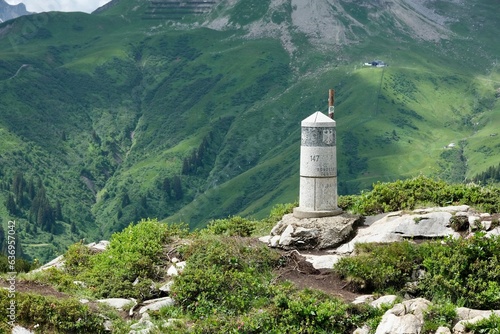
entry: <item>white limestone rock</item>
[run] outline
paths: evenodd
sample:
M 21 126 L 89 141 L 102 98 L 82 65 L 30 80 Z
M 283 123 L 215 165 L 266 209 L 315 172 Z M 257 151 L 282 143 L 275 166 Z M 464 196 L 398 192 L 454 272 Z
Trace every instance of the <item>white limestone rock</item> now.
M 280 222 L 271 230 L 271 244 L 284 249 L 326 249 L 335 247 L 343 243 L 350 237 L 354 230 L 354 225 L 359 222 L 360 217 L 344 214 L 330 217 L 312 218 L 306 218 L 300 219 L 293 216 L 293 214 L 284 215 Z M 275 244 L 277 235 L 280 239 Z
M 109 247 L 110 242 L 106 240 L 102 240 L 97 243 L 95 242 L 86 245 L 91 250 L 95 252 L 102 252 L 107 249 L 108 245 Z
M 376 308 L 380 308 L 385 304 L 389 304 L 391 305 L 395 303 L 397 299 L 397 296 L 395 295 L 385 295 L 387 296 L 383 296 L 375 300 L 370 303 L 371 306 Z
M 12 334 L 33 334 L 35 333 L 21 326 L 17 325 L 12 328 Z
M 173 281 L 170 281 L 166 283 L 159 288 L 159 290 L 163 292 L 168 293 L 171 291 L 171 288 L 174 283 Z
M 334 265 L 335 264 L 343 257 L 339 255 L 319 255 L 301 254 L 307 259 L 305 260 L 309 262 L 312 264 L 315 269 L 332 269 Z
M 390 213 L 382 217 L 364 228 L 359 228 L 355 237 L 349 242 L 339 247 L 334 251 L 338 254 L 346 254 L 354 252 L 355 243 L 366 243 L 371 242 L 382 243 L 402 241 L 406 238 L 410 239 L 415 237 L 432 238 L 440 238 L 450 236 L 458 237 L 460 235 L 450 227 L 449 221 L 452 216 L 451 212 L 458 209 L 465 209 L 462 207 L 448 207 L 444 208 L 437 208 L 421 209 L 408 213 L 402 211 Z
M 96 302 L 108 305 L 118 310 L 124 310 L 125 306 L 135 305 L 136 301 L 131 299 L 119 298 L 110 298 L 106 299 L 101 299 L 96 301 Z
M 371 302 L 374 301 L 374 296 L 372 295 L 364 295 L 357 297 L 353 302 L 352 300 L 352 304 L 366 304 Z
M 449 328 L 442 326 L 441 326 L 436 330 L 435 334 L 452 334 L 451 330 Z
M 416 334 L 420 334 L 424 323 L 424 313 L 431 304 L 429 301 L 422 298 L 418 298 L 416 299 L 408 300 L 395 305 L 383 315 L 382 319 L 376 330 L 375 334 L 390 334 L 395 333 Z
M 179 274 L 179 273 L 175 265 L 176 264 L 172 265 L 171 265 L 167 271 L 167 276 L 172 277 L 178 276 Z
M 143 302 L 144 306 L 140 308 L 139 313 L 140 314 L 142 314 L 150 310 L 155 311 L 159 310 L 164 307 L 171 306 L 175 305 L 175 300 L 169 297 L 165 297 L 163 298 L 156 299 L 152 300 L 150 300 Z

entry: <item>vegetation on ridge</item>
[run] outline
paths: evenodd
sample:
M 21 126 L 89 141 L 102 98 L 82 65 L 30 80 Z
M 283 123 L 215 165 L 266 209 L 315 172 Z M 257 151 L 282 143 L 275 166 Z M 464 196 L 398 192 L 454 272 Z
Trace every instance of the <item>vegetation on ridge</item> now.
M 176 304 L 151 313 L 152 320 L 163 333 L 251 332 L 258 333 L 345 333 L 364 325 L 374 331 L 388 305 L 378 309 L 365 305 L 353 305 L 319 291 L 308 289 L 302 290 L 278 277 L 279 270 L 293 260 L 285 254 L 269 248 L 252 237 L 267 232 L 284 214 L 289 213 L 294 205 L 278 205 L 264 220 L 250 220 L 237 216 L 211 221 L 205 229 L 189 232 L 185 225 L 167 225 L 151 219 L 142 221 L 114 234 L 108 247 L 104 252 L 95 254 L 81 243 L 74 244 L 65 254 L 66 266 L 61 270 L 55 269 L 24 275 L 18 278 L 18 282 L 26 280 L 53 285 L 73 298 L 134 297 L 140 301 L 158 296 L 157 288 L 167 280 L 166 269 L 175 261 L 186 260 L 187 264 L 183 272 L 174 279 L 170 292 Z M 434 303 L 425 316 L 424 333 L 432 333 L 439 326 L 451 326 L 456 316 L 456 307 L 461 306 L 483 309 L 500 308 L 500 265 L 497 261 L 496 251 L 500 245 L 500 237 L 486 237 L 479 232 L 469 239 L 448 239 L 415 243 L 408 241 L 386 244 L 357 244 L 355 256 L 343 258 L 332 270 L 346 278 L 349 288 L 365 293 L 408 295 L 429 298 Z M 19 307 L 17 317 L 22 325 L 33 325 L 32 319 L 38 319 L 39 330 L 45 333 L 60 333 L 79 330 L 98 333 L 102 330 L 102 320 L 98 321 L 95 312 L 105 312 L 112 321 L 115 332 L 127 331 L 131 326 L 111 311 L 88 308 L 71 299 L 55 301 L 49 297 L 18 293 L 22 306 L 25 300 L 33 304 L 31 308 Z M 381 193 L 386 197 L 378 197 L 383 207 L 407 209 L 416 205 L 431 204 L 429 198 L 419 194 L 430 194 L 437 184 L 454 189 L 461 197 L 454 197 L 455 202 L 469 198 L 467 192 L 478 194 L 473 186 L 457 187 L 425 178 L 419 178 L 375 185 L 372 192 L 349 198 L 354 208 L 372 207 L 373 197 Z M 497 328 L 498 318 L 493 317 L 469 327 L 479 331 Z M 486 192 L 474 199 L 478 205 L 492 203 Z M 67 315 L 68 319 L 84 319 L 81 321 L 59 321 L 60 314 Z M 1 293 L 0 304 L 8 305 L 7 293 Z M 164 324 L 166 319 L 177 319 L 169 325 Z M 46 306 L 51 308 L 50 316 L 46 317 Z M 397 189 L 407 189 L 406 197 L 400 197 L 404 193 Z M 5 315 L 1 327 L 7 328 Z M 499 190 L 488 186 L 491 192 Z
M 346 195 L 369 189 L 373 183 L 412 177 L 420 173 L 452 182 L 471 180 L 481 173 L 481 182 L 489 183 L 490 168 L 499 164 L 498 108 L 499 68 L 497 62 L 499 28 L 494 0 L 473 1 L 458 7 L 448 1 L 428 2 L 417 8 L 403 6 L 399 12 L 371 4 L 340 1 L 333 7 L 323 0 L 318 1 L 319 13 L 287 4 L 276 6 L 270 1 L 218 1 L 201 13 L 187 12 L 175 18 L 156 11 L 148 1 L 120 0 L 92 15 L 80 13 L 43 13 L 26 16 L 0 24 L 0 99 L 0 215 L 3 224 L 14 219 L 18 222 L 18 235 L 25 257 L 46 262 L 80 240 L 97 241 L 125 228 L 131 223 L 150 216 L 170 222 L 184 221 L 194 230 L 212 220 L 234 215 L 261 220 L 276 203 L 289 203 L 297 200 L 300 138 L 300 121 L 316 110 L 325 110 L 327 88 L 336 88 L 336 107 L 339 193 Z M 34 198 L 12 185 L 21 171 L 25 180 L 43 185 L 46 198 L 31 210 Z M 364 62 L 381 58 L 391 66 L 384 68 L 361 67 Z M 407 17 L 425 17 L 436 25 L 424 23 L 420 32 Z

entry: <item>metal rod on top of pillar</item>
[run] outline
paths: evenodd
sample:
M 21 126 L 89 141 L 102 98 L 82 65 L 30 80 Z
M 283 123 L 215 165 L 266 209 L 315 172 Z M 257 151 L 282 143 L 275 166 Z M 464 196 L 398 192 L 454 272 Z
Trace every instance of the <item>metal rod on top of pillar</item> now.
M 302 121 L 301 126 L 300 169 L 300 182 L 299 207 L 295 208 L 293 214 L 297 218 L 312 218 L 333 216 L 342 213 L 342 210 L 337 207 L 337 172 L 336 149 L 336 123 L 333 119 L 333 105 L 330 105 L 328 111 L 332 110 L 332 117 L 328 117 L 323 113 L 318 111 Z M 329 103 L 333 104 L 334 95 L 332 90 L 330 90 Z
M 335 90 L 331 89 L 329 89 L 329 96 L 328 103 L 329 107 L 328 112 L 328 116 L 332 119 L 334 119 L 334 106 Z

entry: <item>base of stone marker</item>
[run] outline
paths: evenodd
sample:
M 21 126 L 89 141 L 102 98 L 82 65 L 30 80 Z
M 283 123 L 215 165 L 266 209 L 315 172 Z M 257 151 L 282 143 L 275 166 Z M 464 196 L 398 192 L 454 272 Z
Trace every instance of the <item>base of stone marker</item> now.
M 297 207 L 293 209 L 293 215 L 294 217 L 299 219 L 308 218 L 319 218 L 340 215 L 343 211 L 342 209 L 338 209 L 326 211 L 312 211 L 298 207 Z

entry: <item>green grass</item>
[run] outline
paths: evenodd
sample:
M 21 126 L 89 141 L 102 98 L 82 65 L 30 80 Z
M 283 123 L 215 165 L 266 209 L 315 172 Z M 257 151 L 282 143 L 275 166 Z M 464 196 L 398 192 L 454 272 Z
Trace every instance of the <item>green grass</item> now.
M 178 21 L 145 20 L 146 3 L 134 0 L 123 0 L 107 10 L 93 15 L 78 13 L 50 13 L 24 17 L 0 25 L 11 30 L 0 41 L 0 136 L 1 181 L 8 184 L 17 171 L 24 171 L 27 177 L 42 180 L 51 204 L 60 199 L 64 216 L 60 235 L 55 235 L 51 247 L 26 247 L 30 256 L 46 259 L 61 252 L 68 244 L 64 239 L 72 221 L 79 230 L 72 238 L 101 239 L 143 217 L 156 217 L 161 220 L 184 221 L 192 227 L 202 227 L 211 219 L 236 214 L 261 218 L 277 203 L 295 202 L 298 197 L 299 177 L 300 121 L 318 110 L 327 111 L 326 95 L 329 88 L 336 89 L 337 146 L 339 193 L 354 194 L 378 181 L 390 181 L 422 174 L 445 177 L 450 169 L 467 166 L 462 174 L 469 178 L 499 162 L 499 136 L 493 136 L 498 123 L 498 101 L 493 94 L 500 85 L 500 67 L 493 65 L 499 50 L 494 38 L 499 32 L 492 0 L 473 6 L 447 8 L 436 2 L 437 9 L 460 17 L 466 28 L 452 25 L 454 32 L 467 31 L 465 40 L 461 34 L 436 43 L 419 40 L 400 29 L 393 29 L 394 19 L 386 13 L 377 20 L 368 20 L 371 9 L 341 2 L 347 12 L 365 25 L 348 32 L 353 44 L 319 50 L 306 34 L 291 28 L 293 8 L 285 5 L 269 11 L 268 1 L 257 4 L 244 0 L 231 4 L 222 1 L 208 15 L 192 15 Z M 184 197 L 174 199 L 162 188 L 166 179 L 180 175 L 184 159 L 192 154 L 208 136 L 213 136 L 209 157 L 197 173 L 181 176 Z M 283 25 L 298 50 L 290 55 L 276 37 L 251 38 L 246 36 L 248 24 L 260 21 Z M 453 142 L 462 145 L 464 162 L 457 162 L 457 155 L 443 157 L 444 147 Z M 207 28 L 203 23 L 225 17 L 235 25 L 220 30 Z M 26 245 L 47 243 L 50 234 L 27 234 Z M 361 63 L 379 58 L 389 63 L 385 69 L 363 68 Z M 19 217 L 27 224 L 28 203 Z M 475 17 L 483 17 L 482 26 L 472 26 Z M 30 64 L 13 79 L 9 79 L 24 64 Z M 11 190 L 5 187 L 0 192 L 5 199 Z

